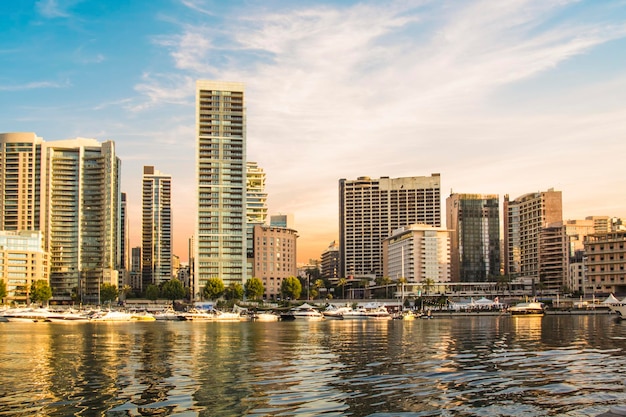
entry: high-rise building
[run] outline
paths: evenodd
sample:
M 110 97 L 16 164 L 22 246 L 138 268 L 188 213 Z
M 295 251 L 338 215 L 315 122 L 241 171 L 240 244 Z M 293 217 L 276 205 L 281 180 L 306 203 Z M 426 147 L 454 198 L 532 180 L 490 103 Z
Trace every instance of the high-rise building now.
M 120 179 L 121 163 L 115 152 L 114 141 L 99 142 L 94 139 L 81 138 L 48 142 L 32 133 L 0 133 L 0 191 L 3 197 L 0 201 L 0 226 L 5 230 L 40 230 L 43 237 L 43 250 L 49 253 L 50 267 L 50 283 L 54 301 L 70 301 L 74 296 L 85 302 L 98 302 L 100 286 L 104 283 L 119 285 L 118 271 L 121 267 L 121 204 Z
M 14 231 L 25 230 L 41 230 L 40 198 L 41 194 L 41 150 L 43 139 L 30 132 L 0 133 L 0 189 L 2 193 L 0 200 L 0 230 Z
M 296 252 L 298 235 L 296 231 L 292 229 L 256 224 L 254 227 L 254 238 L 255 242 L 254 247 L 254 263 L 253 276 L 260 279 L 263 283 L 265 290 L 265 298 L 270 299 L 276 299 L 280 294 L 281 286 L 283 279 L 292 276 L 296 276 L 297 272 Z
M 335 279 L 339 278 L 339 246 L 336 241 L 332 241 L 329 245 L 327 249 L 322 253 L 321 258 L 321 273 L 323 278 L 330 279 Z
M 144 291 L 150 284 L 159 285 L 172 278 L 172 228 L 171 189 L 172 183 L 171 175 L 162 173 L 151 166 L 143 166 L 142 211 L 142 286 Z
M 394 280 L 405 279 L 407 283 L 423 283 L 429 280 L 433 283 L 450 281 L 450 235 L 447 229 L 427 225 L 418 224 L 398 228 L 389 238 L 383 239 L 383 275 Z
M 529 193 L 510 201 L 509 196 L 505 195 L 503 208 L 504 212 L 504 251 L 505 273 L 513 277 L 532 278 L 536 283 L 540 283 L 540 238 L 542 229 L 554 223 L 562 222 L 562 192 L 550 189 L 544 192 Z
M 114 141 L 99 142 L 94 139 L 79 138 L 44 143 L 42 149 L 42 178 L 41 211 L 43 217 L 45 249 L 49 252 L 51 261 L 50 284 L 55 300 L 69 300 L 77 289 L 81 302 L 99 302 L 100 286 L 105 283 L 118 286 L 120 264 L 120 178 L 121 163 L 115 152 Z
M 247 223 L 246 230 L 247 242 L 246 240 L 247 256 L 247 277 L 253 277 L 254 241 L 254 226 L 258 224 L 265 224 L 267 216 L 267 194 L 265 190 L 265 181 L 266 175 L 262 168 L 260 168 L 256 162 L 247 162 L 246 167 L 246 217 Z
M 141 261 L 142 263 L 141 247 L 131 247 L 130 272 L 130 282 L 129 284 L 133 290 L 137 293 L 142 292 L 142 280 Z
M 129 268 L 130 261 L 129 258 L 129 252 L 130 248 L 129 243 L 129 234 L 127 197 L 125 193 L 121 193 L 120 216 L 120 237 L 119 241 L 120 249 L 119 247 L 120 259 L 120 272 L 118 288 L 121 289 L 130 283 Z
M 341 179 L 339 183 L 340 259 L 340 277 L 374 278 L 382 276 L 382 240 L 392 235 L 393 231 L 401 227 L 416 224 L 424 224 L 436 227 L 441 227 L 440 175 L 434 174 L 430 177 L 409 177 L 392 179 L 388 177 L 373 180 L 369 177 L 360 177 L 356 180 Z
M 196 251 L 194 273 L 194 292 L 196 296 L 210 278 L 221 278 L 226 286 L 232 283 L 244 283 L 247 274 L 246 261 L 246 131 L 244 87 L 242 83 L 199 80 L 196 84 L 196 139 L 197 204 Z
M 478 282 L 496 279 L 500 274 L 500 234 L 499 211 L 499 197 L 495 195 L 467 194 L 459 194 L 453 193 L 446 199 L 447 227 L 450 231 L 451 243 L 451 273 L 452 281 L 465 282 Z

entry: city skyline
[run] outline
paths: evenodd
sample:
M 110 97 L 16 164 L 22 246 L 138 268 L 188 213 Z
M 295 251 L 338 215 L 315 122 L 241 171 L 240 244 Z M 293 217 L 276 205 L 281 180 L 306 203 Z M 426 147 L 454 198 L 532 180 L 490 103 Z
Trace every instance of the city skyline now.
M 68 1 L 15 2 L 3 5 L 0 52 L 5 63 L 0 88 L 3 96 L 0 119 L 3 132 L 34 132 L 47 141 L 84 137 L 114 141 L 122 164 L 122 191 L 127 193 L 131 248 L 141 245 L 141 167 L 151 164 L 172 175 L 174 253 L 186 260 L 188 240 L 195 230 L 195 183 L 194 84 L 200 78 L 244 83 L 247 106 L 247 157 L 266 172 L 269 214 L 293 213 L 298 234 L 298 261 L 319 258 L 330 242 L 338 239 L 338 184 L 340 178 L 421 176 L 441 172 L 441 199 L 453 192 L 518 196 L 551 188 L 563 191 L 563 219 L 579 219 L 593 215 L 626 217 L 626 202 L 619 194 L 626 184 L 626 168 L 610 157 L 626 150 L 626 109 L 620 98 L 626 94 L 626 11 L 622 2 L 437 2 L 319 2 L 294 5 L 287 1 L 222 3 L 185 0 L 135 4 Z

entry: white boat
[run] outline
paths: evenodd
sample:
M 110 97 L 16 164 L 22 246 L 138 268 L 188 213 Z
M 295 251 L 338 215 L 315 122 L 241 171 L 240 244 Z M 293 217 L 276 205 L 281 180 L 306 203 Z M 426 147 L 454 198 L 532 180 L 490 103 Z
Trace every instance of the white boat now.
M 11 322 L 43 322 L 50 321 L 49 318 L 52 313 L 51 311 L 45 308 L 16 308 L 12 309 L 9 309 L 4 312 L 3 317 L 6 321 Z
M 185 318 L 181 317 L 181 313 L 177 312 L 171 308 L 168 308 L 168 309 L 161 311 L 153 313 L 153 315 L 155 319 L 161 321 L 166 320 L 177 321 L 181 320 L 185 320 Z
M 303 319 L 311 321 L 318 320 L 324 320 L 324 315 L 320 311 L 305 303 L 298 307 L 291 309 L 290 312 L 296 319 Z
M 608 304 L 609 309 L 613 312 L 617 313 L 621 319 L 626 319 L 626 303 L 624 302 L 618 302 L 620 303 L 616 303 Z
M 344 314 L 349 312 L 352 311 L 352 307 L 346 306 L 338 307 L 333 305 L 329 305 L 323 313 L 323 316 L 327 319 L 335 319 L 342 320 Z
M 360 307 L 348 312 L 344 313 L 343 316 L 344 320 L 349 319 L 358 319 L 356 320 L 364 319 L 389 320 L 393 318 L 392 316 L 384 306 L 380 305 L 372 304 L 368 304 L 368 305 Z
M 212 310 L 211 312 L 214 316 L 214 321 L 222 322 L 227 321 L 231 322 L 234 321 L 244 321 L 248 320 L 248 317 L 238 312 L 226 312 L 219 310 Z
M 511 315 L 516 316 L 543 316 L 545 313 L 545 308 L 543 303 L 537 302 L 522 302 L 508 309 Z
M 80 311 L 74 310 L 68 310 L 61 312 L 51 313 L 48 319 L 50 322 L 57 323 L 84 323 L 90 321 L 90 317 L 89 312 Z
M 280 320 L 280 316 L 276 314 L 269 312 L 256 312 L 252 317 L 254 321 L 267 322 L 272 322 Z
M 199 309 L 193 308 L 183 313 L 179 316 L 183 318 L 183 320 L 194 321 L 214 321 L 214 315 L 209 312 L 210 311 Z
M 132 314 L 128 312 L 120 311 L 103 311 L 93 315 L 91 318 L 91 321 L 100 322 L 129 322 L 132 318 Z

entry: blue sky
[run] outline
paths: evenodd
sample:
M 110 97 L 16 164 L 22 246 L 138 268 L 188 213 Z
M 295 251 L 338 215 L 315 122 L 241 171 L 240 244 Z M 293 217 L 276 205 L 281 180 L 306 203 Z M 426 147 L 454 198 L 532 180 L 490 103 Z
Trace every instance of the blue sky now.
M 141 172 L 144 164 L 173 175 L 175 250 L 185 260 L 187 238 L 193 233 L 195 209 L 194 88 L 196 78 L 246 83 L 249 159 L 266 169 L 270 213 L 293 213 L 299 233 L 299 260 L 317 257 L 338 234 L 337 186 L 339 178 L 420 176 L 441 173 L 443 199 L 451 192 L 509 194 L 512 199 L 526 193 L 554 188 L 563 192 L 564 217 L 571 220 L 591 215 L 626 216 L 626 164 L 622 163 L 626 148 L 626 1 L 528 1 L 245 1 L 157 0 L 140 2 L 112 1 L 2 1 L 0 20 L 0 132 L 33 131 L 48 141 L 77 137 L 115 140 L 123 166 L 123 190 L 129 195 L 132 243 L 139 245 Z

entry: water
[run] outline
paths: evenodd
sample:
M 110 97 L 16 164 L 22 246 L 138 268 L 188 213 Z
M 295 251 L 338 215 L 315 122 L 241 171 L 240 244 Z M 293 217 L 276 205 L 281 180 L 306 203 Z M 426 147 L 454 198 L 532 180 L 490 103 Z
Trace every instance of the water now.
M 0 323 L 0 416 L 321 416 L 594 416 L 607 411 L 611 405 L 626 404 L 626 357 L 626 322 L 606 316 L 488 317 L 459 317 L 409 321 L 364 321 L 203 323 L 179 322 L 61 324 L 57 323 Z

